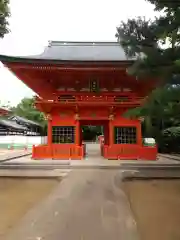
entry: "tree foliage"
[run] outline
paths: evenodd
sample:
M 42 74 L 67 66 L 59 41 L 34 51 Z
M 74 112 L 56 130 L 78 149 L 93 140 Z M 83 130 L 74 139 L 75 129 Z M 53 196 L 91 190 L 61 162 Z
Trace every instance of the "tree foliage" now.
M 180 5 L 180 4 L 178 0 L 177 1 L 175 0 L 146 0 L 146 1 L 151 3 L 155 5 L 155 10 L 160 11 L 162 10 L 166 12 L 170 10 L 170 11 L 174 10 L 172 11 L 176 11 Z
M 143 106 L 129 111 L 125 115 L 129 117 L 136 116 L 143 116 L 144 118 L 143 127 L 145 136 L 151 136 L 155 137 L 160 147 L 169 151 L 180 150 L 175 142 L 180 142 L 180 136 L 180 78 L 180 1 L 176 1 L 170 0 L 166 1 L 162 0 L 145 0 L 154 5 L 154 9 L 158 12 L 158 17 L 151 19 L 147 19 L 141 16 L 137 18 L 127 20 L 126 22 L 122 21 L 117 29 L 116 35 L 117 39 L 124 50 L 127 57 L 134 60 L 134 64 L 128 69 L 128 73 L 137 77 L 144 79 L 156 78 L 160 86 L 152 92 Z
M 19 104 L 11 109 L 14 114 L 28 119 L 39 123 L 43 126 L 47 125 L 46 124 L 46 122 L 44 114 L 41 112 L 34 106 L 35 102 L 34 98 L 23 98 Z
M 8 26 L 8 22 L 7 20 L 10 15 L 9 8 L 9 0 L 0 0 L 0 38 L 3 38 L 5 34 L 9 32 Z
M 32 120 L 39 123 L 46 129 L 47 125 L 47 121 L 45 119 L 44 113 L 41 112 L 34 106 L 35 102 L 34 98 L 25 98 L 21 100 L 21 102 L 15 107 L 11 108 L 13 114 Z M 96 136 L 102 134 L 100 126 L 84 126 L 82 127 L 83 133 L 83 139 L 86 140 L 95 140 Z
M 165 86 L 154 90 L 147 99 L 143 106 L 127 111 L 125 114 L 126 117 L 143 117 L 144 120 L 142 124 L 143 128 L 143 133 L 144 137 L 154 137 L 156 140 L 161 151 L 176 151 L 180 152 L 180 148 L 179 144 L 180 138 L 180 86 L 170 85 Z
M 123 48 L 128 58 L 136 57 L 136 60 L 132 67 L 129 69 L 129 73 L 136 76 L 142 77 L 147 76 L 152 77 L 150 76 L 156 77 L 160 79 L 162 83 L 172 82 L 174 78 L 180 79 L 180 1 L 176 1 L 150 0 L 146 0 L 154 4 L 156 11 L 161 11 L 161 15 L 153 20 L 146 19 L 145 17 L 139 17 L 136 19 L 128 19 L 126 23 L 122 21 L 117 29 L 116 37 Z

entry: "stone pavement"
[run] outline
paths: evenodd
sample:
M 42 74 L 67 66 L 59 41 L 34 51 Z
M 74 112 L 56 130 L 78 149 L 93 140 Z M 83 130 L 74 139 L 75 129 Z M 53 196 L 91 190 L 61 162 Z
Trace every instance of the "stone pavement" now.
M 20 157 L 27 156 L 31 154 L 31 150 L 5 150 L 1 149 L 0 152 L 0 163 L 13 159 L 19 158 Z
M 0 169 L 0 177 L 20 178 L 24 179 L 25 178 L 36 178 L 34 179 L 43 178 L 61 178 L 66 176 L 71 170 L 67 169 L 54 169 L 50 170 L 40 169 L 22 169 L 16 168 L 18 169 Z
M 161 155 L 158 159 L 159 160 L 153 161 L 133 160 L 109 160 L 99 157 L 94 158 L 90 158 L 87 160 L 38 160 L 32 160 L 30 155 L 26 156 L 9 161 L 7 164 L 13 165 L 33 165 L 37 166 L 52 165 L 62 165 L 62 169 L 64 167 L 70 168 L 83 167 L 98 167 L 96 166 L 103 167 L 119 167 L 125 164 L 148 165 L 154 165 L 163 164 L 167 165 L 174 164 L 179 164 L 179 161 L 174 160 L 162 157 Z
M 172 160 L 173 162 L 173 160 L 176 161 L 180 161 L 180 154 L 172 155 L 174 154 L 159 154 L 160 157 L 166 159 Z
M 37 205 L 27 213 L 25 217 L 12 230 L 9 236 L 3 239 L 5 240 L 85 240 L 135 240 L 139 239 L 136 227 L 136 224 L 131 213 L 130 207 L 126 196 L 121 188 L 121 175 L 119 170 L 95 170 L 88 169 L 84 170 L 74 170 L 70 172 L 67 178 L 64 178 L 54 191 L 42 202 Z

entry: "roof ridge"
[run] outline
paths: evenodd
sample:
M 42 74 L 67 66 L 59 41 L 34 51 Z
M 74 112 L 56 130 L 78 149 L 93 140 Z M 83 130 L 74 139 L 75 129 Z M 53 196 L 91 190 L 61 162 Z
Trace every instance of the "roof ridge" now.
M 58 41 L 52 40 L 48 42 L 48 44 L 49 42 L 48 47 L 55 46 L 69 45 L 86 46 L 93 46 L 91 45 L 100 46 L 112 46 L 119 45 L 119 43 L 115 41 Z

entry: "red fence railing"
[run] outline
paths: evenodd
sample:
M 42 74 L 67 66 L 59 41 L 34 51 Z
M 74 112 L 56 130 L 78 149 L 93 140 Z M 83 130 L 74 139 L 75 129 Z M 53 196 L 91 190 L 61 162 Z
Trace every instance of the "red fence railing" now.
M 81 159 L 84 157 L 84 146 L 80 146 L 71 144 L 53 144 L 51 145 L 45 145 L 33 146 L 33 149 L 32 158 L 37 159 L 76 159 L 80 160 Z

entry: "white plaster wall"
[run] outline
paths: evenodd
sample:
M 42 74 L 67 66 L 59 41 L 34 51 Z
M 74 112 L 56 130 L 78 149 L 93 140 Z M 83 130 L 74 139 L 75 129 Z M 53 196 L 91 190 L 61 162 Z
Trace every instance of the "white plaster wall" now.
M 39 136 L 14 136 L 8 135 L 10 136 L 6 135 L 8 136 L 0 136 L 0 144 L 18 144 L 29 145 L 33 145 L 46 144 L 47 142 L 47 136 L 43 137 Z

